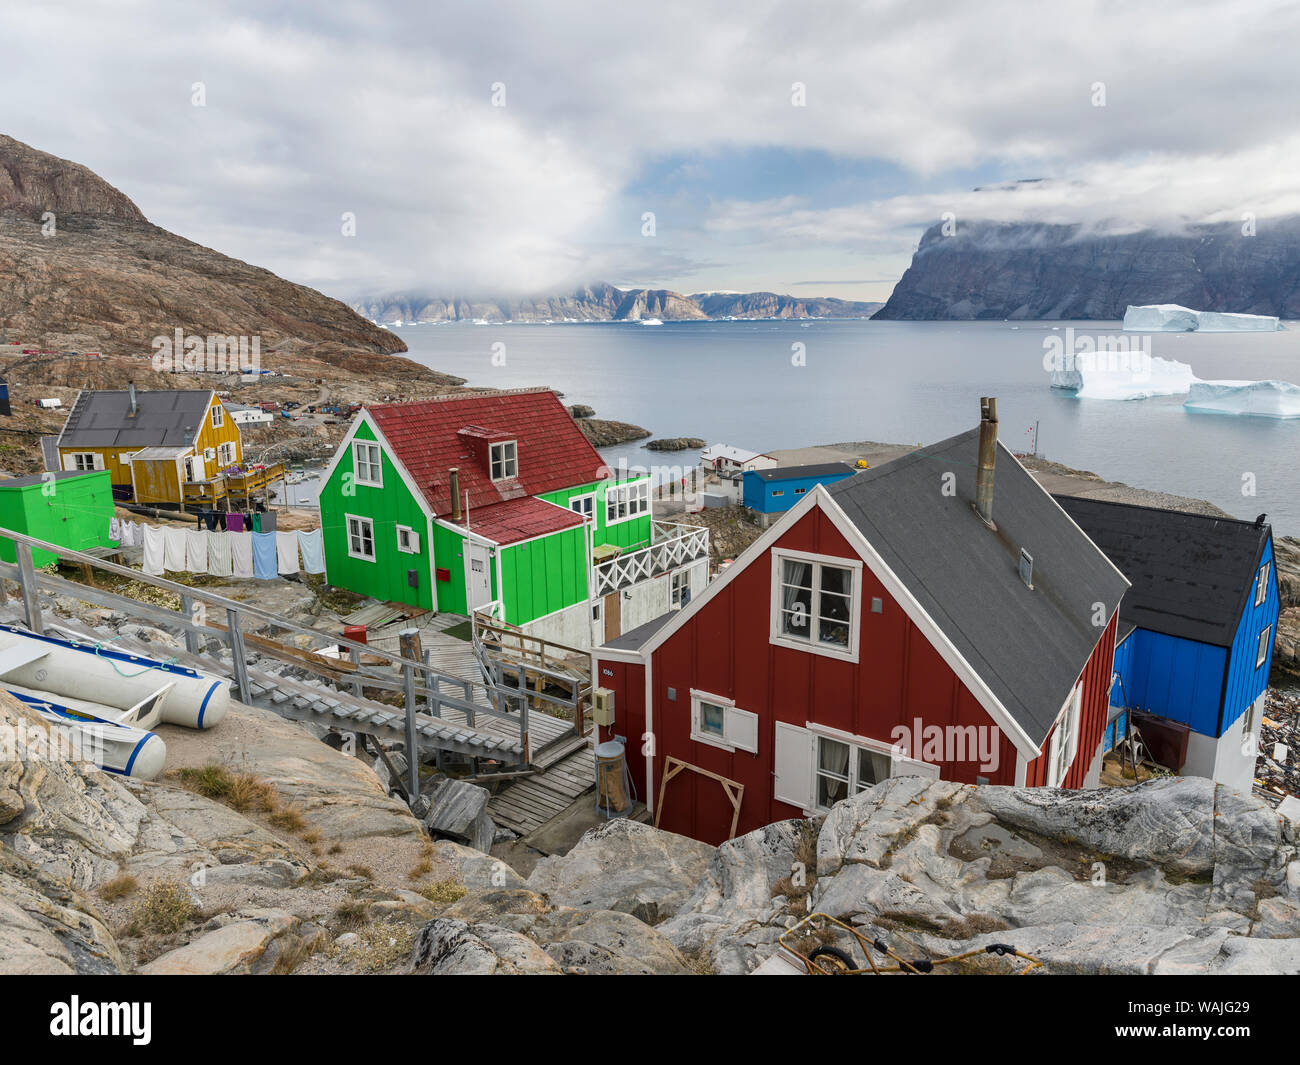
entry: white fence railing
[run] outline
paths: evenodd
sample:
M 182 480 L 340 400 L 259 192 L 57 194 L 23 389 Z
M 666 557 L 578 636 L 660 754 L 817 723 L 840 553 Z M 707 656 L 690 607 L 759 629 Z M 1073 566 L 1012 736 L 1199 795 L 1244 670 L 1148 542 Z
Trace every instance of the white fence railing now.
M 602 596 L 653 578 L 684 564 L 709 556 L 709 529 L 701 527 L 652 521 L 652 541 L 649 546 L 617 557 L 593 567 L 595 596 Z

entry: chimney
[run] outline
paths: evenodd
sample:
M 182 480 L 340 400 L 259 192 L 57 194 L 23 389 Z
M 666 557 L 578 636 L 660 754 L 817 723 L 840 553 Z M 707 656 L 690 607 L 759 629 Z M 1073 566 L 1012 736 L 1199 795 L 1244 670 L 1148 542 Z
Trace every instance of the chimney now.
M 997 401 L 995 397 L 982 397 L 977 476 L 976 483 L 976 509 L 986 524 L 993 526 L 993 503 L 997 437 Z
M 134 418 L 137 414 L 138 408 L 135 387 L 133 381 L 128 381 L 129 405 L 130 409 L 128 417 Z
M 453 523 L 459 523 L 462 519 L 462 513 L 460 492 L 459 469 L 454 467 L 449 469 L 449 484 L 452 507 L 451 515 Z

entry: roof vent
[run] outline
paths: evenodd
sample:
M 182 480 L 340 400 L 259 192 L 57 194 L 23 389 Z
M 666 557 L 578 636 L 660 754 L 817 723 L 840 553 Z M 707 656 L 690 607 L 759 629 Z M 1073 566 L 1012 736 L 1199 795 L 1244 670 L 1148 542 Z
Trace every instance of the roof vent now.
M 1022 548 L 1020 552 L 1019 563 L 1019 575 L 1024 584 L 1031 590 L 1033 589 L 1033 558 L 1027 551 Z

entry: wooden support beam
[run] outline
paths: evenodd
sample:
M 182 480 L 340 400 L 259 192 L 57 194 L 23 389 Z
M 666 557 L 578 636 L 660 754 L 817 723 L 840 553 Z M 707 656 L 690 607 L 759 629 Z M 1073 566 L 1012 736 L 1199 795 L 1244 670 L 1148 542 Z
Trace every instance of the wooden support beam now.
M 666 756 L 656 800 L 655 827 L 659 827 L 664 801 L 667 784 L 685 769 L 717 781 L 722 785 L 725 794 L 733 807 L 733 816 L 728 839 L 734 839 L 737 827 L 744 790 L 744 785 L 684 761 L 673 756 Z

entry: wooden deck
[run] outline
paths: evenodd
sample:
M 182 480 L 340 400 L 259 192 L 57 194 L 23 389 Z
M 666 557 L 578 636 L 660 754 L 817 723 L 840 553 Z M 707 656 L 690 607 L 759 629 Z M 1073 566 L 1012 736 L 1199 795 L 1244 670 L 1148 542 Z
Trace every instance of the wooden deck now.
M 220 504 L 241 504 L 248 505 L 257 493 L 269 493 L 271 485 L 286 478 L 287 470 L 283 463 L 275 464 L 250 470 L 242 474 L 220 476 L 202 481 L 183 483 L 183 505 L 214 506 Z
M 543 772 L 533 776 L 520 778 L 492 797 L 487 806 L 487 812 L 497 824 L 508 828 L 522 836 L 529 835 L 563 812 L 579 798 L 595 790 L 595 769 L 593 749 L 585 740 L 581 747 L 562 758 Z

